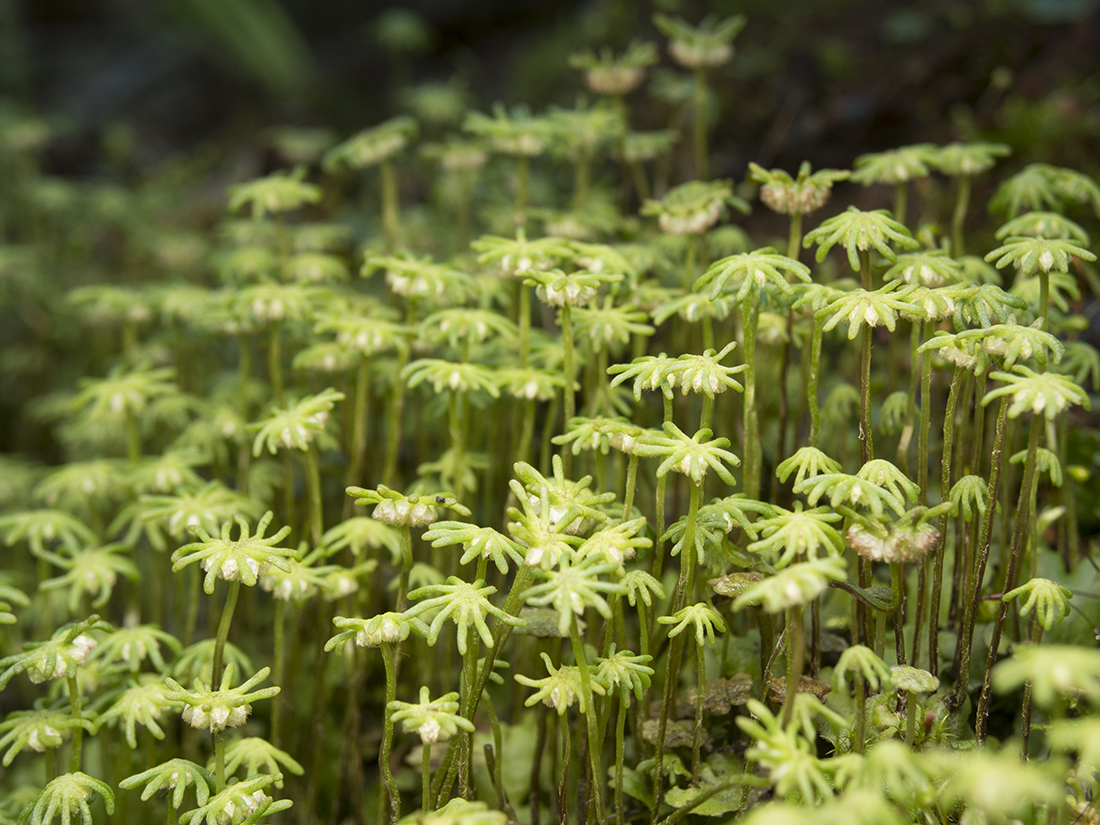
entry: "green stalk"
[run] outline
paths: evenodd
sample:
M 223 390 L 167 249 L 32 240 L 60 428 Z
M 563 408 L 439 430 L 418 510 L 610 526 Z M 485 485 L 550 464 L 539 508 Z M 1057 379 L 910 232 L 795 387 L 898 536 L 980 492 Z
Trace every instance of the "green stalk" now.
M 750 294 L 750 298 L 740 306 L 743 331 L 745 363 L 747 367 L 743 375 L 744 382 L 743 403 L 743 424 L 744 438 L 743 475 L 745 494 L 749 499 L 758 499 L 760 495 L 760 480 L 762 457 L 759 435 L 759 422 L 756 398 L 756 365 L 755 342 L 759 311 L 759 291 L 754 288 Z
M 870 381 L 870 373 L 872 334 L 872 327 L 865 323 L 862 328 L 861 345 L 861 369 L 860 378 L 861 388 L 860 432 L 861 448 L 861 461 L 864 465 L 874 457 L 871 422 Z M 869 250 L 860 250 L 861 278 L 861 287 L 868 292 L 872 289 L 870 255 Z
M 934 676 L 938 676 L 939 636 L 939 623 L 940 605 L 942 596 L 944 557 L 949 514 L 945 513 L 940 516 L 938 528 L 939 534 L 933 560 L 933 578 L 930 608 L 929 672 Z M 941 501 L 947 501 L 951 487 L 951 474 L 954 434 L 954 421 L 959 389 L 965 379 L 966 373 L 962 368 L 956 367 L 953 374 L 945 410 L 941 467 Z M 921 450 L 922 457 L 927 454 Z
M 519 360 L 519 366 L 522 370 L 528 366 L 530 347 L 531 319 L 531 306 L 530 287 L 521 280 L 518 283 L 518 308 L 517 313 Z
M 561 308 L 559 318 L 562 331 L 562 337 L 564 353 L 563 369 L 565 378 L 564 397 L 564 419 L 567 424 L 576 416 L 575 405 L 574 384 L 575 372 L 573 331 L 571 321 L 571 306 L 566 302 Z M 566 478 L 570 476 L 572 452 L 568 450 L 563 454 L 563 467 Z
M 914 428 L 917 422 L 917 394 L 921 374 L 911 367 L 917 364 L 921 357 L 918 353 L 921 325 L 914 321 L 911 325 L 910 334 L 910 357 L 909 378 L 907 397 L 907 419 L 899 439 L 897 454 L 897 464 L 904 474 L 909 475 L 909 449 Z M 918 455 L 924 454 L 918 450 Z
M 1002 465 L 1008 406 L 1007 395 L 1001 401 L 997 418 L 988 493 L 987 511 L 982 528 L 981 539 L 968 598 L 963 601 L 965 606 L 962 631 L 959 638 L 961 653 L 955 692 L 950 702 L 955 710 L 961 707 L 968 690 L 971 656 L 973 640 L 975 612 L 981 596 L 982 584 L 991 546 L 992 532 L 996 512 Z
M 323 503 L 319 468 L 315 444 L 310 444 L 305 451 L 306 468 L 307 494 L 309 501 L 309 536 L 314 548 L 321 547 L 321 538 L 324 531 L 323 514 Z
M 274 611 L 274 670 L 273 679 L 274 683 L 280 686 L 284 684 L 286 653 L 285 649 L 286 599 L 276 599 Z M 282 692 L 273 697 L 270 738 L 273 745 L 279 749 L 281 740 Z
M 912 748 L 914 744 L 915 740 L 917 705 L 917 695 L 909 691 L 906 701 L 906 727 L 905 742 L 906 746 Z
M 1045 330 L 1049 330 L 1049 271 L 1040 269 L 1039 273 L 1040 287 L 1040 294 L 1039 298 L 1040 310 L 1040 316 L 1043 322 L 1042 327 Z
M 528 199 L 530 158 L 525 155 L 519 155 L 517 159 L 517 176 L 516 199 L 514 220 L 517 228 L 526 228 L 526 212 Z
M 799 688 L 805 657 L 805 633 L 801 606 L 796 606 L 787 609 L 787 630 L 788 662 L 786 678 L 786 690 L 782 710 L 782 724 L 785 729 L 790 726 L 793 715 L 795 697 Z
M 864 754 L 866 739 L 866 682 L 861 672 L 855 675 L 855 683 L 856 725 L 851 750 L 856 753 Z
M 211 683 L 212 687 L 220 683 L 223 669 L 224 657 L 224 651 L 229 629 L 240 591 L 241 581 L 237 579 L 230 582 L 229 592 L 222 612 L 217 632 L 213 657 L 213 663 Z
M 695 536 L 701 492 L 701 485 L 693 482 L 690 487 L 689 510 L 682 542 L 680 575 L 673 604 L 673 613 L 677 612 L 685 607 L 694 592 L 694 575 L 697 554 L 695 544 Z
M 713 396 L 703 395 L 701 400 L 700 423 L 700 429 L 712 429 L 712 422 L 715 400 Z
M 967 175 L 960 175 L 958 179 L 956 200 L 952 220 L 952 241 L 951 256 L 957 259 L 964 255 L 963 231 L 969 203 L 971 187 L 971 178 Z
M 696 782 L 698 778 L 703 727 L 706 679 L 705 647 L 697 642 L 696 649 L 697 691 L 692 753 L 692 783 Z
M 409 348 L 405 347 L 399 352 L 397 364 L 393 374 L 397 376 L 392 391 L 388 413 L 386 432 L 388 438 L 383 475 L 384 483 L 391 488 L 396 486 L 396 477 L 399 452 L 401 444 L 405 401 L 405 384 L 399 377 L 409 362 Z M 406 321 L 411 324 L 415 317 L 414 304 L 410 301 Z
M 1026 551 L 1031 533 L 1032 515 L 1038 481 L 1036 466 L 1037 452 L 1045 421 L 1044 415 L 1033 415 L 1030 427 L 1023 482 L 1021 489 L 1011 553 L 1007 568 L 1003 591 L 1008 592 L 1016 587 L 1022 559 Z M 1008 609 L 1008 603 L 1002 602 L 993 627 L 982 690 L 979 702 L 975 729 L 977 741 L 984 744 L 988 727 L 988 716 L 991 698 L 991 686 L 992 670 L 997 660 L 997 653 Z
M 390 823 L 396 823 L 400 814 L 400 798 L 391 769 L 389 758 L 395 726 L 388 708 L 390 703 L 396 699 L 396 678 L 393 645 L 384 641 L 381 645 L 386 676 L 386 690 L 384 732 L 379 754 L 379 764 L 390 805 Z M 380 811 L 379 822 L 383 822 L 386 802 L 386 796 L 380 796 Z
M 224 736 L 220 734 L 214 734 L 215 780 L 215 793 L 219 794 L 225 790 L 227 785 L 225 774 Z
M 900 223 L 904 224 L 906 219 L 907 209 L 907 181 L 898 181 L 895 188 L 894 211 L 894 219 Z
M 453 476 L 449 483 L 456 498 L 460 501 L 464 500 L 465 458 L 465 429 L 463 425 L 463 398 L 458 391 L 452 390 L 448 397 L 448 426 L 452 452 Z
M 421 812 L 426 813 L 435 809 L 430 806 L 430 769 L 431 747 L 430 742 L 424 742 L 422 746 L 422 762 L 421 766 L 422 776 L 422 797 Z
M 528 399 L 523 402 L 524 403 L 520 438 L 518 448 L 516 452 L 516 458 L 520 461 L 528 461 L 533 437 L 533 432 L 536 407 L 536 401 L 533 399 Z
M 353 422 L 349 464 L 346 479 L 346 486 L 351 486 L 361 481 L 366 453 L 367 429 L 369 409 L 369 356 L 362 354 L 358 365 L 352 415 Z M 345 518 L 349 516 L 354 502 L 349 496 L 345 503 Z
M 570 630 L 570 635 L 574 657 L 579 669 L 582 689 L 586 704 L 585 714 L 588 740 L 588 748 L 591 776 L 590 787 L 595 810 L 596 822 L 604 822 L 602 791 L 603 779 L 599 730 L 597 726 L 595 702 L 592 690 L 591 677 L 576 617 L 574 616 Z
M 860 388 L 861 392 L 860 417 L 861 464 L 865 464 L 874 458 L 871 418 L 871 380 L 870 375 L 872 332 L 872 327 L 865 324 L 861 331 L 861 357 Z
M 930 352 L 921 355 L 920 426 L 918 437 L 918 449 L 917 480 L 920 491 L 921 504 L 927 506 L 928 500 L 928 456 L 931 422 L 931 386 L 932 360 Z M 927 341 L 931 338 L 934 328 L 932 320 L 924 323 L 923 339 Z M 950 462 L 950 452 L 945 444 L 944 453 L 945 461 Z M 942 494 L 946 495 L 946 489 Z
M 821 356 L 823 339 L 823 322 L 815 317 L 813 321 L 813 325 L 806 394 L 811 423 L 810 432 L 810 446 L 819 447 L 821 422 L 818 395 Z
M 276 319 L 270 324 L 268 339 L 268 370 L 273 392 L 273 398 L 275 406 L 282 407 L 284 403 L 284 385 L 282 369 L 281 338 L 281 323 Z
M 185 648 L 191 645 L 197 620 L 199 607 L 201 585 L 201 579 L 196 565 L 189 565 L 184 572 L 187 601 L 182 632 L 179 634 Z
M 1021 720 L 1021 751 L 1020 756 L 1022 761 L 1028 760 L 1029 740 L 1031 727 L 1033 683 L 1030 679 L 1025 682 Z M 1043 627 L 1035 616 L 1032 620 L 1032 628 L 1030 636 L 1030 642 L 1037 647 L 1041 642 L 1043 634 Z
M 618 711 L 616 720 L 615 743 L 615 791 L 616 823 L 625 823 L 623 796 L 623 770 L 625 759 L 625 723 L 627 712 L 626 692 L 622 689 L 619 696 Z
M 670 642 L 658 730 L 654 762 L 654 773 L 653 780 L 654 792 L 653 797 L 655 802 L 652 814 L 652 822 L 657 823 L 660 806 L 660 801 L 663 797 L 663 759 L 668 719 L 675 701 L 675 694 L 678 678 L 683 642 L 683 634 L 677 634 Z
M 458 755 L 459 767 L 458 776 L 459 780 L 458 791 L 462 798 L 468 798 L 471 786 L 471 770 L 473 739 L 474 734 L 464 731 L 460 735 Z M 479 648 L 477 643 L 469 644 L 463 657 L 462 672 L 462 702 L 466 705 L 472 704 L 472 695 L 478 680 L 477 655 Z M 491 672 L 493 661 L 486 659 L 486 670 Z
M 561 825 L 568 825 L 568 792 L 569 774 L 572 752 L 570 726 L 564 715 L 559 715 L 557 726 L 561 735 L 562 758 L 561 775 L 558 790 L 558 802 Z
M 406 606 L 410 572 L 414 564 L 411 533 L 411 527 L 407 524 L 400 527 L 400 542 L 402 563 L 395 612 L 403 612 Z
M 70 711 L 74 723 L 71 735 L 72 742 L 71 773 L 80 772 L 82 765 L 82 754 L 83 734 L 84 730 L 82 724 L 82 695 L 78 684 L 77 673 L 66 677 L 66 683 L 70 704 Z
M 624 507 L 622 520 L 628 520 L 632 509 L 636 486 L 638 461 L 638 457 L 635 453 L 631 452 L 628 459 L 626 483 L 624 495 Z

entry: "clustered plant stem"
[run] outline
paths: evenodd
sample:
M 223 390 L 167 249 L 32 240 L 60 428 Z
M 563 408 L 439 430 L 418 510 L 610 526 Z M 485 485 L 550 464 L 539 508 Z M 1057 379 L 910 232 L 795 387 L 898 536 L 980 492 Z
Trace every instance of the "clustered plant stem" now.
M 993 527 L 1001 475 L 1008 408 L 1008 399 L 1003 397 L 998 409 L 988 488 L 987 510 L 982 523 L 981 538 L 974 564 L 971 580 L 966 592 L 970 597 L 964 601 L 964 619 L 959 641 L 961 652 L 959 672 L 952 704 L 957 708 L 962 706 L 969 688 L 969 677 L 977 606 L 981 598 L 982 584 L 990 553 Z
M 1046 419 L 1041 414 L 1034 414 L 1031 419 L 1023 479 L 1016 514 L 1016 524 L 1012 539 L 1011 553 L 1005 573 L 1003 591 L 1008 592 L 1017 586 L 1021 565 L 1031 537 L 1031 525 L 1038 479 L 1036 464 L 1038 447 Z M 984 742 L 987 735 L 989 708 L 992 695 L 992 670 L 997 661 L 997 654 L 1008 610 L 1008 603 L 1002 602 L 994 623 L 978 707 L 976 734 L 979 742 Z

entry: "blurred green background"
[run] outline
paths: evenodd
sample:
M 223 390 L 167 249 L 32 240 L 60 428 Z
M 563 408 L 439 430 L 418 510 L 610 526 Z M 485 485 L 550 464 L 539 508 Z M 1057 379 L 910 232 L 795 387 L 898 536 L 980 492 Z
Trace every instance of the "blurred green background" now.
M 914 142 L 982 138 L 1009 142 L 1020 163 L 1038 158 L 1094 172 L 1100 150 L 1100 3 L 1094 0 L 931 0 L 917 3 L 862 0 L 731 0 L 720 2 L 605 0 L 423 0 L 401 3 L 337 0 L 0 0 L 0 114 L 25 111 L 48 116 L 54 136 L 44 163 L 55 174 L 85 175 L 106 159 L 123 157 L 138 168 L 209 144 L 261 151 L 265 143 L 255 137 L 275 125 L 325 126 L 342 135 L 402 112 L 434 106 L 444 128 L 447 106 L 527 102 L 534 108 L 574 104 L 584 87 L 566 59 L 581 48 L 608 45 L 620 50 L 636 37 L 663 43 L 650 20 L 654 10 L 680 14 L 693 23 L 707 14 L 746 13 L 749 23 L 737 40 L 737 57 L 712 78 L 722 126 L 714 135 L 713 175 L 742 177 L 748 161 L 794 168 L 806 157 L 817 166 L 847 166 L 857 154 Z M 675 115 L 676 76 L 650 72 L 650 95 L 636 94 L 635 128 L 664 128 Z

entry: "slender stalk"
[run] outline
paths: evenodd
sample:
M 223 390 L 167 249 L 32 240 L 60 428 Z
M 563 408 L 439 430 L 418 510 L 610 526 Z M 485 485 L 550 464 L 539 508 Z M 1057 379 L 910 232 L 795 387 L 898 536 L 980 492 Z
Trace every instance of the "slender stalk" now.
M 895 190 L 895 194 L 893 215 L 894 219 L 900 223 L 904 224 L 906 219 L 907 211 L 907 181 L 899 181 L 896 185 Z
M 823 322 L 815 317 L 813 321 L 813 325 L 808 373 L 806 389 L 806 396 L 810 417 L 810 445 L 817 448 L 820 441 L 820 409 L 818 397 L 818 392 L 823 336 Z
M 871 421 L 870 376 L 872 329 L 869 325 L 864 325 L 862 329 L 861 342 L 861 360 L 860 383 L 861 396 L 860 409 L 860 427 L 861 461 L 864 465 L 874 457 Z
M 951 255 L 955 258 L 959 258 L 964 255 L 964 236 L 963 231 L 969 203 L 971 187 L 971 178 L 967 175 L 959 175 L 957 184 L 956 202 L 952 218 L 952 242 Z
M 759 295 L 757 290 L 753 289 L 748 300 L 741 305 L 740 311 L 743 329 L 745 363 L 747 368 L 743 374 L 744 391 L 743 396 L 743 425 L 744 431 L 743 454 L 743 474 L 745 495 L 750 499 L 758 499 L 760 495 L 760 480 L 762 457 L 759 435 L 759 422 L 756 398 L 756 363 L 755 342 L 759 311 Z
M 659 803 L 663 796 L 663 760 L 668 719 L 675 702 L 675 695 L 678 679 L 683 642 L 683 634 L 677 634 L 670 642 L 659 722 L 654 762 L 653 786 L 654 790 L 653 798 L 655 802 L 652 815 L 652 822 L 657 823 L 660 807 Z
M 805 634 L 801 605 L 787 609 L 787 636 L 788 662 L 786 678 L 787 682 L 782 711 L 782 724 L 785 728 L 790 726 L 793 715 L 794 703 L 800 683 L 805 657 Z
M 701 644 L 696 644 L 697 693 L 696 700 L 692 755 L 692 781 L 696 782 L 698 777 L 702 739 L 704 710 L 706 690 L 706 672 L 705 647 Z
M 536 402 L 534 399 L 528 399 L 524 401 L 521 431 L 518 448 L 515 454 L 517 460 L 522 461 L 528 461 L 533 437 Z
M 518 284 L 518 300 L 517 319 L 518 331 L 519 365 L 521 369 L 527 367 L 529 359 L 530 347 L 531 319 L 531 287 L 525 284 L 521 280 Z
M 227 787 L 225 772 L 224 737 L 222 734 L 214 734 L 215 788 L 215 793 L 221 793 Z
M 400 798 L 391 769 L 389 756 L 395 727 L 388 709 L 390 703 L 396 699 L 396 676 L 394 662 L 394 648 L 390 643 L 382 642 L 381 647 L 386 676 L 386 690 L 384 732 L 379 754 L 379 764 L 387 794 L 380 797 L 380 811 L 379 822 L 383 822 L 387 795 L 389 800 L 391 823 L 396 823 L 400 814 Z
M 920 424 L 918 435 L 917 468 L 917 482 L 920 489 L 920 500 L 923 505 L 928 506 L 928 457 L 931 423 L 931 392 L 932 358 L 930 353 L 925 353 L 921 355 Z M 931 339 L 934 328 L 933 322 L 927 320 L 924 325 L 923 340 Z M 944 454 L 950 462 L 950 453 L 945 444 Z
M 430 770 L 431 748 L 430 742 L 424 742 L 422 746 L 422 756 L 421 761 L 422 783 L 421 793 L 422 799 L 421 810 L 424 814 L 435 809 L 431 807 L 430 792 Z
M 695 544 L 695 536 L 699 506 L 701 495 L 701 484 L 692 483 L 690 487 L 689 510 L 682 541 L 680 576 L 673 604 L 673 613 L 677 612 L 685 607 L 694 592 L 694 573 L 697 560 L 697 554 Z
M 575 360 L 573 330 L 571 320 L 571 306 L 566 302 L 561 308 L 559 315 L 564 353 L 563 369 L 565 379 L 564 396 L 564 419 L 567 424 L 576 416 L 574 383 L 575 375 Z M 566 449 L 563 456 L 563 467 L 566 477 L 570 477 L 572 452 Z
M 945 513 L 939 519 L 939 535 L 933 558 L 933 579 L 931 591 L 930 614 L 929 664 L 928 671 L 934 676 L 938 676 L 939 640 L 939 617 L 942 594 L 944 558 L 949 514 Z M 956 367 L 953 373 L 944 416 L 943 443 L 941 463 L 941 500 L 947 502 L 952 483 L 951 477 L 954 431 L 954 421 L 959 389 L 965 378 L 966 373 L 962 368 Z M 922 451 L 921 456 L 927 455 Z
M 616 823 L 625 823 L 623 795 L 623 770 L 625 759 L 625 722 L 627 714 L 627 700 L 625 691 L 620 691 L 616 722 L 615 741 L 615 793 Z
M 569 773 L 572 751 L 570 731 L 570 726 L 567 719 L 563 715 L 559 715 L 557 726 L 561 735 L 561 751 L 562 757 L 561 776 L 558 791 L 558 804 L 560 821 L 561 825 L 568 825 L 568 795 Z
M 1039 303 L 1040 307 L 1040 316 L 1043 322 L 1042 327 L 1045 331 L 1049 329 L 1049 271 L 1039 270 L 1040 289 Z
M 270 324 L 268 339 L 268 371 L 273 393 L 274 406 L 281 407 L 284 403 L 284 385 L 282 369 L 281 336 L 281 323 L 276 319 Z
M 905 744 L 912 749 L 915 739 L 917 704 L 917 698 L 916 694 L 909 692 L 907 696 L 906 707 L 906 725 Z
M 276 599 L 274 613 L 274 668 L 273 679 L 274 683 L 281 686 L 284 682 L 286 654 L 285 645 L 286 606 L 288 602 L 284 599 Z M 283 692 L 272 698 L 271 734 L 270 738 L 273 745 L 277 748 L 281 747 L 281 732 L 282 700 Z
M 405 384 L 400 378 L 396 378 L 390 399 L 386 429 L 387 445 L 383 475 L 384 483 L 392 488 L 396 486 L 397 465 L 402 438 L 405 400 Z M 399 353 L 398 362 L 393 373 L 399 377 L 409 361 L 409 348 L 404 346 Z M 411 301 L 405 322 L 411 324 L 415 317 L 414 305 Z
M 636 486 L 638 460 L 638 456 L 632 452 L 629 456 L 627 468 L 626 484 L 624 495 L 624 507 L 622 520 L 628 520 L 632 509 Z
M 517 159 L 516 198 L 514 220 L 517 228 L 525 228 L 527 216 L 526 214 L 528 198 L 530 157 L 520 154 Z
M 74 723 L 71 734 L 72 743 L 71 772 L 79 772 L 82 767 L 82 754 L 83 734 L 84 730 L 82 726 L 82 696 L 78 682 L 77 673 L 66 677 L 66 683 L 70 705 L 70 712 Z
M 536 710 L 536 737 L 535 748 L 530 770 L 528 802 L 531 818 L 531 825 L 539 825 L 541 764 L 547 741 L 548 715 L 547 706 L 540 702 Z
M 400 527 L 400 541 L 402 565 L 396 602 L 396 612 L 402 612 L 406 609 L 407 595 L 409 589 L 409 576 L 414 563 L 411 532 L 410 526 L 406 524 Z
M 602 791 L 603 783 L 603 774 L 601 760 L 600 738 L 597 723 L 594 696 L 592 690 L 591 677 L 576 617 L 574 617 L 571 626 L 571 641 L 574 657 L 580 673 L 581 684 L 586 703 L 585 714 L 588 742 L 588 748 L 591 776 L 590 786 L 597 822 L 604 822 Z
M 856 673 L 855 681 L 856 725 L 851 749 L 856 753 L 864 754 L 866 739 L 866 702 L 867 698 L 866 683 L 862 673 Z
M 239 579 L 231 581 L 226 601 L 221 616 L 217 632 L 213 657 L 213 664 L 211 684 L 216 686 L 220 681 L 223 669 L 224 657 L 224 651 L 229 629 L 240 591 L 241 583 Z
M 1008 564 L 1003 591 L 1008 592 L 1017 586 L 1021 561 L 1026 551 L 1031 534 L 1032 514 L 1038 479 L 1036 468 L 1037 453 L 1046 417 L 1042 415 L 1033 415 L 1030 428 L 1024 474 L 1017 510 L 1017 515 L 1011 553 Z M 991 697 L 992 670 L 997 660 L 997 653 L 1009 605 L 1003 601 L 994 624 L 980 700 L 978 706 L 975 730 L 978 743 L 984 743 L 988 728 L 988 716 Z
M 367 430 L 369 407 L 369 357 L 364 354 L 360 356 L 357 372 L 352 415 L 352 435 L 350 449 L 350 458 L 345 485 L 350 486 L 361 482 L 366 452 Z M 349 516 L 354 502 L 348 496 L 345 505 L 345 518 Z
M 317 458 L 317 449 L 314 444 L 310 444 L 305 451 L 307 491 L 309 502 L 309 535 L 313 547 L 320 547 L 322 543 L 321 538 L 324 531 L 323 514 L 323 505 L 319 466 Z
M 982 527 L 981 540 L 968 598 L 966 598 L 962 631 L 958 643 L 962 647 L 955 694 L 950 699 L 954 709 L 961 707 L 969 688 L 970 661 L 973 641 L 975 612 L 980 599 L 985 570 L 990 552 L 992 533 L 1000 483 L 1008 406 L 1007 395 L 1001 402 L 997 418 L 988 493 L 987 512 Z
M 1031 730 L 1033 682 L 1029 679 L 1025 683 L 1021 717 L 1021 760 L 1026 761 L 1028 757 L 1030 730 Z M 1031 643 L 1036 646 L 1040 644 L 1043 634 L 1043 626 L 1037 619 L 1033 617 L 1030 638 Z

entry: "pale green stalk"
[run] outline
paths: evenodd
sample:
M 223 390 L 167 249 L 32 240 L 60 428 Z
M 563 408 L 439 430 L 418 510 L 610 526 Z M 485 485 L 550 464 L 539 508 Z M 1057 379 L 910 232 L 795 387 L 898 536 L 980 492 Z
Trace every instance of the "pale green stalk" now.
M 221 616 L 217 632 L 213 657 L 212 677 L 211 681 L 212 687 L 220 682 L 224 661 L 224 650 L 241 586 L 241 580 L 237 579 L 230 582 L 229 591 Z
M 964 620 L 958 643 L 961 649 L 961 653 L 955 692 L 950 701 L 954 709 L 961 707 L 968 691 L 971 653 L 973 641 L 975 612 L 981 596 L 982 584 L 991 546 L 992 532 L 998 497 L 1002 465 L 1008 405 L 1008 400 L 1006 395 L 1001 401 L 997 418 L 988 492 L 987 512 L 982 526 L 981 541 L 975 562 L 971 584 L 964 600 Z
M 1032 416 L 1030 427 L 1024 473 L 1016 515 L 1016 522 L 1011 551 L 1002 592 L 1006 593 L 1016 588 L 1022 560 L 1026 552 L 1031 534 L 1032 515 L 1038 482 L 1037 464 L 1037 453 L 1045 419 L 1041 413 Z M 992 671 L 997 659 L 998 648 L 1009 606 L 1008 602 L 1002 602 L 993 627 L 982 690 L 978 706 L 975 730 L 978 743 L 984 743 L 988 729 L 988 719 L 991 697 Z

